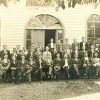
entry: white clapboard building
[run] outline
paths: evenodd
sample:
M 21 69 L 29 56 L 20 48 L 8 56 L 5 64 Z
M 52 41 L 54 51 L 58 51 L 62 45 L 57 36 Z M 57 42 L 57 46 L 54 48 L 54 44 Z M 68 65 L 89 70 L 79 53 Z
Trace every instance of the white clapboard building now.
M 2 5 L 0 7 L 0 49 L 2 49 L 2 45 L 6 44 L 7 46 L 8 44 L 8 49 L 13 50 L 11 49 L 17 46 L 15 45 L 19 45 L 22 47 L 26 47 L 26 48 L 31 45 L 37 46 L 38 42 L 41 42 L 43 47 L 45 47 L 49 42 L 50 38 L 53 38 L 56 43 L 58 39 L 63 39 L 67 38 L 69 39 L 69 43 L 72 43 L 73 42 L 73 38 L 76 38 L 79 43 L 81 41 L 81 37 L 85 37 L 87 41 L 98 42 L 99 44 L 100 36 L 100 9 L 99 5 L 95 10 L 93 6 L 94 5 L 76 5 L 75 8 L 70 8 L 66 7 L 65 9 L 59 8 L 58 7 L 58 12 L 52 4 L 52 6 L 33 6 L 27 5 L 26 1 L 24 0 L 19 0 L 21 1 L 16 4 L 13 4 L 13 2 L 10 2 L 7 8 Z

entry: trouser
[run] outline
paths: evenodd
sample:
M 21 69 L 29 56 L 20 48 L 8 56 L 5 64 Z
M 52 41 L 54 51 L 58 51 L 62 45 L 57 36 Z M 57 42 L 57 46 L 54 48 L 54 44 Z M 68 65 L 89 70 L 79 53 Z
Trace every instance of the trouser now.
M 89 66 L 87 66 L 86 71 L 87 78 L 89 78 L 90 80 L 91 76 L 91 67 Z
M 81 78 L 84 78 L 86 72 L 86 68 L 81 65 L 79 69 L 79 73 Z
M 54 65 L 54 78 L 59 79 L 59 77 L 60 73 L 59 75 L 60 66 L 56 65 L 55 67 Z
M 80 75 L 79 70 L 77 65 L 74 65 L 74 68 L 78 76 Z
M 20 82 L 25 80 L 24 76 L 24 72 L 26 72 L 22 69 L 20 70 L 18 70 L 17 73 L 18 74 L 17 77 L 17 81 L 19 81 Z
M 64 69 L 65 77 L 65 79 L 70 78 L 70 76 L 68 66 L 66 66 L 62 69 Z
M 30 83 L 31 81 L 31 72 L 30 72 L 26 74 L 27 79 Z
M 17 70 L 13 69 L 11 71 L 11 78 L 14 79 L 15 79 L 16 71 Z
M 3 69 L 3 73 L 2 78 L 4 81 L 8 81 L 11 77 L 11 73 L 10 69 Z
M 100 65 L 96 66 L 96 76 L 99 76 L 100 72 Z
M 91 66 L 91 78 L 95 78 L 96 76 L 96 66 Z
M 52 72 L 52 65 L 44 65 L 43 68 L 44 73 L 45 71 L 46 79 L 48 76 L 48 74 L 51 78 Z

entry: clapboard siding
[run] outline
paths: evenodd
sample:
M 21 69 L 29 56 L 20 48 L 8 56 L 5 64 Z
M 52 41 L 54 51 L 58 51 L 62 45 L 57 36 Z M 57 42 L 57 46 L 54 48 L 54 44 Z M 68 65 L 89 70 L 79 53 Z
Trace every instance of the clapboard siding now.
M 1 25 L 1 45 L 6 44 L 8 45 L 8 49 L 12 50 L 12 48 L 19 44 L 20 44 L 22 48 L 24 46 L 25 38 L 25 27 L 29 20 L 33 17 L 40 14 L 48 14 L 52 15 L 58 19 L 62 24 L 64 28 L 64 34 L 65 38 L 69 38 L 69 42 L 72 43 L 74 37 L 75 39 L 76 37 L 79 42 L 81 41 L 81 37 L 86 36 L 86 24 L 87 18 L 88 18 L 90 14 L 97 13 L 99 15 L 100 15 L 100 11 L 97 9 L 88 9 L 84 7 L 77 8 L 71 9 L 73 8 L 67 8 L 64 10 L 60 9 L 58 12 L 51 8 L 43 8 L 30 7 L 12 7 L 13 8 L 7 7 L 9 8 L 5 8 L 1 10 L 0 11 L 1 12 L 3 12 L 2 14 L 0 13 L 0 15 L 2 20 Z

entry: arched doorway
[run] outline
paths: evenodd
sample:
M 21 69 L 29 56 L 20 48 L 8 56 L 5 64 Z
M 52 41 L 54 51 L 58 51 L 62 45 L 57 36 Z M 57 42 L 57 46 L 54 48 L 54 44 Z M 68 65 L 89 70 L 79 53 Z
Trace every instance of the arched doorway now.
M 96 14 L 93 14 L 89 16 L 87 23 L 87 39 L 88 43 L 93 44 L 95 45 L 96 43 L 100 44 L 100 16 Z
M 37 43 L 42 43 L 40 44 L 44 47 L 47 46 L 50 41 L 50 38 L 53 38 L 55 43 L 56 43 L 58 39 L 63 39 L 64 35 L 63 37 L 63 27 L 59 20 L 53 16 L 46 14 L 42 14 L 40 15 L 33 17 L 35 18 L 30 19 L 30 20 L 26 26 L 25 30 L 26 32 L 26 39 L 25 41 L 27 50 L 28 49 L 32 47 L 33 46 L 35 47 L 39 44 Z

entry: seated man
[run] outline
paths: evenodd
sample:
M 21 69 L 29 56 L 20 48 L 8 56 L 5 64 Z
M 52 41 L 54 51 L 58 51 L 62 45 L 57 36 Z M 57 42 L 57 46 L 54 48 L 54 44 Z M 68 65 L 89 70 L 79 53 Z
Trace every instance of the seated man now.
M 4 59 L 4 56 L 7 55 L 8 57 L 6 58 L 11 59 L 10 51 L 7 49 L 7 45 L 3 45 L 3 50 L 1 50 L 0 54 L 2 59 Z
M 23 55 L 22 54 L 21 59 L 19 62 L 19 68 L 18 75 L 19 81 L 23 81 L 27 78 L 25 78 L 25 73 L 28 66 L 28 62 L 25 60 L 25 56 Z
M 80 74 L 79 72 L 80 60 L 78 59 L 78 55 L 75 55 L 73 59 L 71 61 L 70 73 L 70 77 L 73 78 L 79 78 Z
M 95 52 L 96 52 L 94 48 L 94 45 L 91 45 L 91 49 L 89 50 L 88 51 L 88 56 L 89 58 L 93 58 Z
M 42 81 L 42 73 L 43 61 L 41 56 L 39 56 L 36 62 L 36 67 L 37 71 L 36 69 L 36 74 L 38 74 L 38 77 L 37 77 L 40 81 L 41 83 Z
M 83 58 L 81 60 L 81 65 L 79 69 L 80 70 L 80 74 L 81 78 L 84 78 L 84 75 L 86 78 L 86 75 L 89 79 L 90 77 L 91 70 L 90 72 L 91 68 L 91 58 L 90 60 L 87 53 L 85 53 Z
M 95 77 L 93 78 L 98 77 L 99 77 L 100 71 L 100 57 L 99 59 L 97 52 L 96 54 L 95 52 L 94 57 L 92 60 L 92 77 Z
M 55 76 L 53 76 L 57 79 L 60 79 L 60 71 L 61 67 L 63 67 L 63 65 L 61 65 L 61 63 L 63 60 L 61 58 L 59 52 L 56 56 L 56 58 L 54 60 L 54 68 Z
M 46 77 L 46 78 L 49 77 L 47 78 L 51 78 L 52 72 L 52 64 L 53 64 L 51 52 L 49 52 L 49 47 L 47 45 L 46 50 L 47 51 L 43 52 L 43 63 L 44 61 L 43 68 L 44 73 L 45 71 Z
M 69 61 L 71 60 L 68 59 L 66 53 L 64 56 L 63 62 L 64 62 L 63 66 L 65 77 L 65 79 L 70 78 L 69 69 Z
M 35 74 L 38 69 L 37 68 L 36 63 L 32 56 L 29 58 L 29 62 L 28 63 L 31 68 L 32 66 L 31 76 L 31 80 L 36 80 Z
M 9 70 L 10 66 L 10 60 L 8 59 L 8 55 L 6 54 L 5 53 L 4 58 L 1 63 L 2 63 L 3 69 L 3 77 L 4 81 L 7 81 L 9 76 L 10 76 L 10 68 Z
M 95 54 L 96 52 L 98 56 L 100 59 L 100 49 L 98 48 L 100 48 L 99 44 L 95 44 L 95 49 L 94 47 Z
M 2 77 L 4 72 L 1 60 L 1 57 L 0 60 L 0 83 L 2 81 Z
M 18 61 L 15 59 L 17 59 L 16 56 L 13 55 L 12 58 L 10 66 L 11 72 L 11 77 L 13 81 L 16 79 L 17 79 L 17 75 L 18 73 L 17 72 L 18 68 L 17 70 L 18 66 Z

